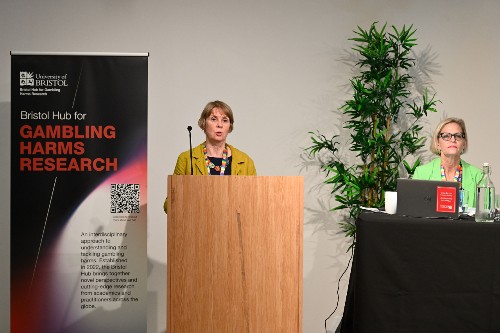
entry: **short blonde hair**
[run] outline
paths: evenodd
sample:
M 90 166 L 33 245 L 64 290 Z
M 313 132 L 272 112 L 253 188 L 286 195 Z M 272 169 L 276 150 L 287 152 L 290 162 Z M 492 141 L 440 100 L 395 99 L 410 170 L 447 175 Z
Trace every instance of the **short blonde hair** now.
M 462 154 L 466 152 L 468 147 L 468 138 L 465 124 L 464 120 L 460 118 L 451 117 L 445 119 L 438 124 L 434 132 L 432 140 L 430 147 L 430 152 L 440 156 L 441 152 L 438 148 L 438 144 L 439 136 L 443 127 L 450 123 L 454 123 L 458 124 L 461 128 L 462 133 L 464 134 L 464 138 L 465 144 L 463 149 Z
M 212 113 L 213 108 L 220 108 L 229 119 L 230 120 L 230 124 L 229 133 L 231 133 L 233 129 L 234 119 L 233 113 L 230 107 L 230 106 L 223 102 L 218 100 L 212 102 L 210 102 L 206 105 L 202 112 L 198 121 L 198 125 L 204 132 L 206 128 L 206 120 Z

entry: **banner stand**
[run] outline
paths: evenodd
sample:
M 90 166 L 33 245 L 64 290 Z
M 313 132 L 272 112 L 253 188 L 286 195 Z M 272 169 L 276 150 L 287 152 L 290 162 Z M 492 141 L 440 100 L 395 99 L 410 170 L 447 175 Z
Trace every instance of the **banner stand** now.
M 46 332 L 123 332 L 138 333 L 147 331 L 147 123 L 148 53 L 102 53 L 16 52 L 11 53 L 11 294 L 11 332 L 21 333 Z

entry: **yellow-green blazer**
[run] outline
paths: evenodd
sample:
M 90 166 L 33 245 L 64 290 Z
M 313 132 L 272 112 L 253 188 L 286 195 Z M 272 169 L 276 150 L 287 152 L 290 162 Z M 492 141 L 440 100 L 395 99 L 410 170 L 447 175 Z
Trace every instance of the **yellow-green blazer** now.
M 256 169 L 253 161 L 247 154 L 231 145 L 228 145 L 231 151 L 232 160 L 231 171 L 231 175 L 256 175 Z M 193 171 L 193 175 L 208 175 L 208 171 L 205 162 L 203 151 L 204 142 L 203 143 L 192 149 Z M 174 175 L 191 175 L 191 166 L 190 151 L 188 150 L 179 155 L 174 171 Z M 167 212 L 167 199 L 164 200 L 164 211 Z

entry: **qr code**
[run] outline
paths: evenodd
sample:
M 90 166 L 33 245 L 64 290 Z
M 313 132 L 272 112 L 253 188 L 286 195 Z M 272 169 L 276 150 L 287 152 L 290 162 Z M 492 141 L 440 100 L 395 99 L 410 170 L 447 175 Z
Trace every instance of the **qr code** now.
M 128 214 L 133 213 L 140 213 L 140 184 L 111 184 L 111 204 L 110 209 L 111 213 L 124 213 Z

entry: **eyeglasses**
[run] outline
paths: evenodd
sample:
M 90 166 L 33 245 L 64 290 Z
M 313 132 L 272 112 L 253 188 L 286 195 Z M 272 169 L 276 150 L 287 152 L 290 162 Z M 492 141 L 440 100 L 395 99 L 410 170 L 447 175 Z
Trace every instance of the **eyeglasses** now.
M 456 141 L 461 141 L 459 140 L 465 139 L 465 134 L 461 132 L 457 133 L 453 133 L 455 134 L 449 133 L 441 133 L 437 136 L 443 139 L 445 141 L 449 141 L 454 137 Z

